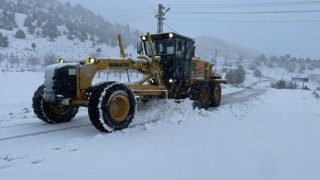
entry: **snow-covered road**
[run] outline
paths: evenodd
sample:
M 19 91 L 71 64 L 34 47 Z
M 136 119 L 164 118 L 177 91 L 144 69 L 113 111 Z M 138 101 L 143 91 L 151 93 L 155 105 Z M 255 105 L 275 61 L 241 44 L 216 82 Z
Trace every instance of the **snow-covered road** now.
M 74 121 L 65 124 L 51 125 L 40 122 L 32 113 L 30 99 L 35 88 L 41 83 L 42 79 L 37 75 L 25 73 L 19 82 L 13 81 L 17 77 L 9 74 L 1 77 L 13 85 L 7 89 L 1 89 L 0 116 L 0 179 L 42 179 L 51 180 L 62 179 L 93 180 L 117 179 L 121 180 L 166 179 L 217 179 L 221 180 L 238 179 L 298 180 L 303 179 L 319 179 L 320 155 L 320 120 L 320 102 L 313 96 L 311 91 L 295 90 L 255 89 L 245 89 L 235 92 L 230 92 L 224 96 L 220 107 L 207 110 L 192 110 L 191 102 L 187 100 L 179 104 L 172 101 L 152 101 L 147 103 L 143 110 L 137 112 L 132 125 L 127 129 L 108 134 L 99 132 L 90 124 L 85 107 L 81 109 Z M 24 81 L 24 77 L 33 81 Z
M 2 126 L 0 124 L 0 145 L 3 147 L 7 147 L 11 148 L 9 140 L 16 139 L 22 139 L 19 141 L 24 141 L 25 138 L 29 139 L 38 138 L 35 136 L 42 136 L 48 134 L 51 136 L 55 133 L 60 135 L 64 137 L 63 140 L 72 138 L 76 138 L 82 136 L 74 132 L 81 131 L 82 134 L 85 131 L 89 131 L 92 129 L 90 119 L 89 121 L 88 116 L 86 113 L 87 108 L 82 108 L 80 112 L 77 116 L 73 121 L 69 123 L 57 124 L 48 124 L 41 121 L 37 122 L 24 123 L 15 125 Z M 240 103 L 263 94 L 267 90 L 263 89 L 247 89 L 235 92 L 223 95 L 221 105 Z M 134 118 L 132 125 L 128 128 L 136 128 L 140 126 L 144 126 L 149 123 L 155 123 L 158 121 L 149 121 L 142 118 L 142 121 L 136 118 Z M 207 111 L 215 111 L 215 108 L 211 108 Z M 50 141 L 46 140 L 45 143 L 51 143 Z M 1 143 L 9 143 L 2 146 Z M 74 134 L 74 137 L 69 135 Z M 162 119 L 158 119 L 159 122 Z M 16 145 L 16 142 L 12 143 Z

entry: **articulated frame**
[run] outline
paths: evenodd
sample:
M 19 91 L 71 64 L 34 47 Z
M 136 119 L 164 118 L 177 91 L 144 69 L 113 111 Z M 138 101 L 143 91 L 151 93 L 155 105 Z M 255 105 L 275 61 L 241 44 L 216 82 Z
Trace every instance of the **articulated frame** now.
M 163 76 L 163 72 L 159 65 L 160 57 L 156 57 L 153 52 L 152 59 L 147 56 L 141 55 L 135 60 L 125 57 L 125 54 L 121 36 L 119 34 L 118 38 L 120 47 L 120 52 L 122 56 L 122 59 L 113 59 L 93 58 L 93 61 L 91 63 L 79 64 L 77 70 L 77 92 L 76 97 L 71 103 L 71 104 L 83 106 L 87 106 L 88 102 L 88 93 L 90 93 L 91 84 L 96 73 L 101 70 L 124 70 L 135 69 L 147 75 L 144 79 L 133 84 L 125 84 L 138 96 L 156 96 L 161 97 L 168 98 L 168 91 L 161 77 Z M 154 79 L 158 85 L 144 85 L 142 84 L 151 79 Z M 152 42 L 149 32 L 148 35 L 148 40 L 150 44 L 150 47 L 152 47 Z

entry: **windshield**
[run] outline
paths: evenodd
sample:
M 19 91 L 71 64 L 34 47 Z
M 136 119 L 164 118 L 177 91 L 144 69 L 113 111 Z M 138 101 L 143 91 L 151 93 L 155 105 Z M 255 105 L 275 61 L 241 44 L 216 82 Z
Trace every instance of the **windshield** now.
M 160 40 L 153 40 L 153 47 L 155 51 L 155 55 L 173 55 L 175 52 L 175 41 L 172 39 L 162 39 Z M 146 50 L 146 55 L 151 56 L 151 50 L 148 41 L 144 41 Z

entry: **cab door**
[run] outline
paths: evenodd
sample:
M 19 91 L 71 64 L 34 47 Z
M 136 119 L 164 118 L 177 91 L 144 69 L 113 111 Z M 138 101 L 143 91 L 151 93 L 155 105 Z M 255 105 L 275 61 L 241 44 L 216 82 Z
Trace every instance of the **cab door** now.
M 191 52 L 187 49 L 190 49 L 189 45 L 187 41 L 182 39 L 177 39 L 176 44 L 176 58 L 175 65 L 176 69 L 175 74 L 175 78 L 184 82 L 188 79 L 190 78 L 190 74 L 191 58 L 192 60 Z

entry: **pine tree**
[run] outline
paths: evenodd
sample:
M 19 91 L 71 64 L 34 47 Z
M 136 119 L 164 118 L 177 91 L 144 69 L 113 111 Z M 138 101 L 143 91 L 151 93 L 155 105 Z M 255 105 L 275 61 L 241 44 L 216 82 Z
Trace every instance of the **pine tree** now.
M 237 68 L 238 69 L 231 70 L 227 73 L 225 77 L 231 85 L 232 84 L 240 84 L 244 82 L 246 73 L 244 69 L 240 64 Z
M 32 26 L 32 18 L 29 16 L 27 16 L 24 21 L 24 27 L 28 27 Z
M 42 22 L 38 20 L 36 23 L 36 27 L 41 28 L 42 26 Z
M 0 67 L 1 65 L 4 60 L 4 55 L 2 54 L 0 54 Z
M 262 74 L 260 70 L 259 69 L 255 69 L 257 70 L 253 70 L 255 71 L 253 72 L 255 77 L 262 77 Z
M 21 39 L 25 39 L 26 37 L 26 35 L 24 31 L 20 29 L 16 32 L 15 37 Z
M 236 80 L 238 84 L 240 84 L 244 82 L 246 73 L 242 65 L 239 65 L 236 71 L 237 75 L 237 79 L 236 77 L 237 80 Z
M 0 34 L 0 47 L 8 47 L 9 43 L 8 38 L 7 36 L 3 36 L 1 32 Z
M 34 51 L 35 51 L 36 47 L 36 44 L 34 43 L 32 43 L 31 46 Z
M 100 47 L 96 49 L 96 51 L 99 55 L 102 51 L 102 50 Z
M 73 37 L 70 33 L 67 37 L 67 39 L 71 40 L 72 41 L 75 39 Z
M 18 27 L 17 23 L 15 19 L 15 12 L 12 12 L 7 9 L 6 10 L 6 6 L 0 15 L 0 29 L 13 30 L 13 29 Z
M 35 33 L 35 29 L 37 29 L 32 25 L 30 26 L 29 26 L 27 30 L 29 34 L 34 34 Z
M 47 36 L 51 39 L 49 40 L 53 40 L 59 36 L 59 32 L 56 24 L 55 24 L 50 20 L 49 20 L 45 23 L 47 24 L 44 24 L 42 29 L 43 29 L 42 33 L 46 38 Z
M 95 42 L 94 34 L 91 34 L 90 41 Z

